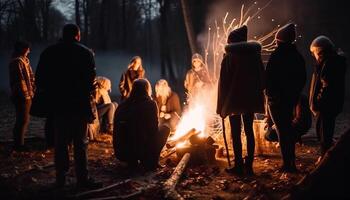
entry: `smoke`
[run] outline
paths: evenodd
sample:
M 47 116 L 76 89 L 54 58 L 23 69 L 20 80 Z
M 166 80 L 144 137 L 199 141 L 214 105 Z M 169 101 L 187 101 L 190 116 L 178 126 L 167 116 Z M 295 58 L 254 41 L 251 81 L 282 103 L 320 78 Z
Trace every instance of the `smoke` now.
M 112 95 L 119 95 L 119 90 L 118 86 L 121 75 L 126 70 L 131 58 L 136 55 L 119 51 L 95 51 L 95 60 L 96 66 L 97 76 L 104 76 L 110 79 L 112 84 Z M 11 50 L 2 51 L 0 55 L 0 66 L 2 66 L 0 69 L 0 91 L 4 91 L 9 92 L 9 88 L 8 65 L 10 61 L 11 57 Z M 154 85 L 156 81 L 160 79 L 160 77 L 159 64 L 153 62 L 152 65 L 147 61 L 143 60 L 143 65 L 145 69 L 146 73 L 146 78 Z M 35 72 L 39 59 L 41 52 L 46 48 L 43 46 L 33 46 L 29 55 L 30 62 L 34 72 Z

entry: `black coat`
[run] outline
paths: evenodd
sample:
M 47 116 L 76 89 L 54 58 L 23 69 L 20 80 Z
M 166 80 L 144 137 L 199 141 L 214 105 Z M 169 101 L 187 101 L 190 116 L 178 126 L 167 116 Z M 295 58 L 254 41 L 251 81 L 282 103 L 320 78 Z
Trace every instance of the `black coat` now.
M 135 161 L 139 160 L 144 161 L 155 155 L 156 149 L 155 147 L 157 146 L 156 142 L 158 131 L 158 110 L 156 102 L 147 96 L 143 97 L 133 98 L 134 99 L 129 98 L 125 101 L 119 105 L 116 111 L 114 122 L 114 138 L 113 142 L 114 144 L 115 154 L 118 159 L 122 161 Z
M 306 81 L 306 74 L 305 63 L 304 59 L 297 49 L 294 44 L 287 44 L 281 43 L 275 50 L 271 55 L 266 68 L 266 94 L 268 98 L 269 103 L 284 105 L 295 106 L 297 103 L 301 93 Z
M 345 88 L 346 61 L 345 56 L 334 54 L 327 57 L 325 59 L 320 65 L 316 66 L 312 79 L 311 83 L 310 92 L 310 108 L 314 113 L 321 112 L 337 115 L 342 111 L 344 102 Z
M 61 41 L 54 45 L 50 46 L 43 51 L 40 57 L 36 72 L 36 82 L 38 95 L 43 95 L 42 102 L 45 106 L 48 113 L 68 115 L 76 115 L 84 117 L 91 122 L 94 117 L 92 110 L 91 99 L 91 95 L 94 90 L 94 82 L 96 74 L 94 56 L 90 49 L 75 41 Z
M 224 117 L 231 114 L 239 114 L 263 112 L 264 108 L 263 104 L 264 74 L 264 67 L 261 58 L 261 48 L 260 44 L 253 42 L 242 42 L 240 43 L 232 44 L 225 46 L 226 54 L 225 54 L 221 64 L 220 77 L 218 86 L 218 90 L 217 113 Z

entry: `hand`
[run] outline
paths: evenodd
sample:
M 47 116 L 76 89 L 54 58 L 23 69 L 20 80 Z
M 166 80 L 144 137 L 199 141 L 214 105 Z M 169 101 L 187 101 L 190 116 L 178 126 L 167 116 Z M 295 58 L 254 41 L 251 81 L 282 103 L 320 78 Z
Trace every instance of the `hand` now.
M 162 108 L 160 110 L 163 112 L 167 111 L 166 110 L 166 106 L 164 105 L 160 107 Z
M 159 116 L 160 118 L 164 118 L 164 114 L 165 116 L 164 112 L 160 112 Z
M 167 120 L 171 118 L 171 115 L 167 113 L 164 115 L 165 120 L 166 119 Z

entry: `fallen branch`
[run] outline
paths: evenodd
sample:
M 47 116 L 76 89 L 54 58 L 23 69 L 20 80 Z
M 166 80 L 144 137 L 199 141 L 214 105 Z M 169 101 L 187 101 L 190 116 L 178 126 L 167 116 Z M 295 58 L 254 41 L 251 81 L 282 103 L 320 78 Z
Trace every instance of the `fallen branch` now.
M 97 194 L 101 192 L 104 192 L 108 190 L 119 186 L 127 183 L 131 181 L 131 179 L 127 179 L 122 181 L 121 181 L 111 185 L 101 188 L 93 190 L 91 190 L 84 192 L 76 194 L 76 195 L 73 197 L 77 199 L 86 198 L 89 196 Z
M 183 197 L 179 194 L 176 192 L 175 188 L 187 165 L 190 159 L 190 154 L 188 153 L 186 153 L 182 158 L 177 166 L 169 179 L 164 183 L 163 188 L 165 192 L 165 198 L 168 199 L 183 199 Z

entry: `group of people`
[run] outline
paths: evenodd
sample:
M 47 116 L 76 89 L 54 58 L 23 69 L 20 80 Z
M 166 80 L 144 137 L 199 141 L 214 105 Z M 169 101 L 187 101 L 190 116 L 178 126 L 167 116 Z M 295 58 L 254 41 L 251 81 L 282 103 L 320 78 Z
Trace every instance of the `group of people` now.
M 160 153 L 171 131 L 175 131 L 182 112 L 179 97 L 171 88 L 166 80 L 162 79 L 155 84 L 155 95 L 152 94 L 152 86 L 146 78 L 141 58 L 137 56 L 131 59 L 127 69 L 121 76 L 119 87 L 121 98 L 120 104 L 113 102 L 109 95 L 112 87 L 109 79 L 104 77 L 96 77 L 94 53 L 80 42 L 80 28 L 73 24 L 68 24 L 63 27 L 62 38 L 59 42 L 46 48 L 41 54 L 34 77 L 27 55 L 30 50 L 29 43 L 17 42 L 9 68 L 11 91 L 11 98 L 16 110 L 16 121 L 13 132 L 15 150 L 25 150 L 24 135 L 31 115 L 47 118 L 55 152 L 56 185 L 60 187 L 64 186 L 69 164 L 68 144 L 73 143 L 74 149 L 75 171 L 78 187 L 91 188 L 101 187 L 101 183 L 94 181 L 89 175 L 87 165 L 88 125 L 97 120 L 105 123 L 104 130 L 112 135 L 116 158 L 126 162 L 131 169 L 141 167 L 147 170 L 153 170 L 159 166 L 158 161 Z M 253 174 L 254 149 L 255 145 L 253 127 L 254 113 L 267 113 L 277 135 L 273 140 L 279 139 L 283 161 L 282 171 L 295 172 L 295 143 L 302 132 L 292 123 L 301 117 L 301 101 L 305 106 L 305 99 L 301 94 L 306 82 L 305 62 L 295 45 L 295 25 L 289 24 L 280 29 L 276 34 L 277 48 L 272 54 L 265 69 L 261 57 L 261 45 L 255 42 L 247 42 L 247 26 L 233 30 L 229 35 L 222 62 L 218 87 L 217 112 L 223 119 L 229 115 L 235 160 L 235 166 L 227 171 L 238 174 Z M 323 35 L 313 41 L 310 49 L 316 60 L 316 65 L 312 80 L 309 99 L 311 112 L 317 117 L 316 132 L 320 139 L 323 153 L 331 147 L 336 116 L 341 112 L 344 99 L 344 92 L 345 57 L 338 53 L 332 41 Z M 192 57 L 192 66 L 186 76 L 184 84 L 189 101 L 198 92 L 214 85 L 202 57 L 195 53 Z M 241 128 L 243 128 L 247 139 L 247 157 L 242 158 Z M 268 109 L 264 109 L 264 99 L 266 99 Z
M 270 141 L 279 141 L 283 162 L 281 172 L 297 172 L 295 161 L 295 144 L 300 138 L 311 127 L 311 111 L 316 118 L 316 132 L 321 144 L 321 152 L 322 156 L 332 146 L 336 116 L 341 112 L 344 104 L 346 59 L 329 38 L 322 36 L 316 38 L 311 42 L 310 50 L 316 62 L 310 88 L 309 101 L 309 106 L 307 106 L 307 98 L 302 93 L 307 78 L 304 59 L 295 46 L 296 34 L 295 25 L 290 23 L 280 28 L 275 36 L 277 47 L 271 55 L 265 68 L 261 58 L 261 45 L 255 42 L 247 42 L 247 27 L 243 26 L 232 31 L 228 37 L 224 57 L 222 61 L 218 89 L 217 113 L 223 118 L 228 116 L 230 121 L 234 155 L 234 166 L 228 172 L 241 175 L 246 174 L 253 174 L 253 164 L 255 143 L 253 129 L 253 123 L 254 113 L 266 113 L 271 130 L 266 135 L 266 139 Z M 247 140 L 247 157 L 242 158 L 241 126 L 243 127 Z M 266 103 L 264 110 L 264 99 Z

